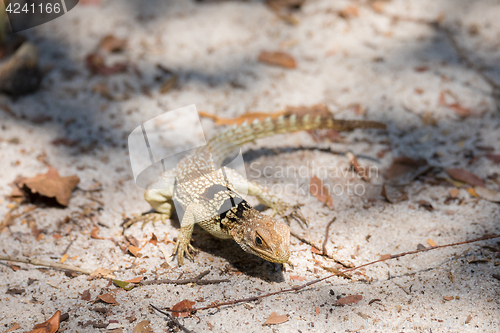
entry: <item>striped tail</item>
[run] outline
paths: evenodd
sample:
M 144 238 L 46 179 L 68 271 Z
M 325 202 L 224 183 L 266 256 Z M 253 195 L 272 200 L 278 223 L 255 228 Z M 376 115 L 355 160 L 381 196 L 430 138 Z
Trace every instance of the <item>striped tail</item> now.
M 302 115 L 290 114 L 292 115 L 282 115 L 277 118 L 268 118 L 263 121 L 255 121 L 249 124 L 245 123 L 239 126 L 235 126 L 211 139 L 208 144 L 213 154 L 223 160 L 232 151 L 234 151 L 234 145 L 240 146 L 246 143 L 254 140 L 279 134 L 289 133 L 306 130 L 323 129 L 331 129 L 344 132 L 359 129 L 371 128 L 376 129 L 386 129 L 386 124 L 374 121 L 352 120 L 345 120 L 335 119 L 331 116 L 306 114 Z

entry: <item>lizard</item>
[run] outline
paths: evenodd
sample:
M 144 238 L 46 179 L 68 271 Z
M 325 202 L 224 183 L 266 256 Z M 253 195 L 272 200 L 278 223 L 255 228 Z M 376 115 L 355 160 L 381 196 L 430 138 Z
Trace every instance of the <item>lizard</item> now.
M 247 180 L 234 170 L 223 166 L 223 161 L 236 147 L 260 138 L 306 130 L 323 129 L 333 129 L 337 131 L 351 131 L 358 128 L 386 129 L 386 124 L 377 121 L 345 120 L 336 119 L 330 114 L 287 114 L 277 117 L 234 126 L 211 139 L 205 146 L 197 149 L 180 160 L 176 167 L 163 173 L 159 178 L 146 189 L 144 197 L 156 212 L 146 214 L 130 220 L 124 224 L 124 229 L 139 221 L 150 222 L 161 220 L 165 222 L 174 212 L 174 201 L 177 208 L 182 207 L 182 211 L 177 211 L 180 222 L 180 229 L 172 256 L 177 255 L 178 264 L 182 267 L 184 255 L 194 261 L 193 255 L 189 251 L 196 251 L 190 243 L 193 228 L 196 223 L 215 237 L 235 240 L 243 250 L 275 263 L 287 263 L 290 256 L 290 231 L 287 225 L 276 220 L 273 216 L 283 213 L 289 206 L 272 194 L 264 187 L 252 181 Z M 239 193 L 246 193 L 257 198 L 259 202 L 273 209 L 271 215 L 263 214 L 252 207 Z

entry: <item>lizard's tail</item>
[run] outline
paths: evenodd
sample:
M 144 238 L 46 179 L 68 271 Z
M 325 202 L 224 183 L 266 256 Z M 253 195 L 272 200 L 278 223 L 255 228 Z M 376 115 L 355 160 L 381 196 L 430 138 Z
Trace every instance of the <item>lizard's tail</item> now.
M 289 133 L 306 130 L 323 129 L 333 129 L 337 131 L 351 131 L 355 129 L 371 128 L 378 129 L 386 129 L 386 124 L 375 121 L 351 120 L 345 120 L 335 119 L 331 116 L 306 114 L 301 116 L 292 115 L 283 115 L 275 119 L 268 118 L 263 121 L 255 121 L 249 124 L 244 124 L 240 126 L 234 127 L 222 133 L 210 140 L 210 144 L 218 142 L 222 142 L 240 145 L 257 139 L 280 134 Z
M 277 118 L 268 118 L 263 121 L 255 121 L 251 123 L 233 127 L 210 140 L 209 145 L 213 154 L 218 157 L 224 159 L 230 151 L 234 151 L 234 145 L 240 145 L 254 140 L 279 134 L 289 133 L 306 130 L 323 129 L 333 129 L 337 131 L 350 131 L 360 128 L 386 129 L 386 124 L 377 121 L 347 120 L 334 119 L 332 115 L 313 115 L 309 114 L 301 115 L 291 114 L 289 115 L 283 115 Z

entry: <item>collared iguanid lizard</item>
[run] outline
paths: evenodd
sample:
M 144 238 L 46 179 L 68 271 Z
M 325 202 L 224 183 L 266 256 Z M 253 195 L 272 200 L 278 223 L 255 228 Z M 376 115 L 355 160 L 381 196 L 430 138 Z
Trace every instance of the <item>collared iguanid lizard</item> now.
M 333 119 L 333 115 L 299 115 L 291 114 L 233 127 L 210 140 L 207 145 L 196 150 L 180 160 L 175 168 L 164 173 L 145 191 L 144 197 L 157 213 L 150 213 L 130 220 L 124 225 L 124 229 L 139 221 L 152 221 L 169 219 L 174 211 L 174 201 L 177 208 L 182 207 L 183 212 L 177 211 L 180 222 L 180 231 L 174 248 L 173 255 L 177 254 L 178 265 L 182 265 L 184 256 L 194 259 L 189 250 L 195 251 L 190 242 L 193 228 L 196 223 L 215 237 L 235 240 L 243 250 L 275 263 L 286 263 L 289 259 L 290 232 L 288 226 L 274 219 L 274 215 L 283 213 L 288 206 L 259 184 L 247 180 L 237 172 L 227 167 L 221 166 L 227 155 L 234 151 L 234 147 L 264 137 L 305 130 L 324 129 L 333 129 L 337 131 L 349 131 L 359 128 L 385 129 L 387 125 L 374 121 L 344 120 Z M 241 197 L 240 193 L 245 193 L 256 197 L 260 203 L 273 209 L 272 216 L 263 214 L 255 209 Z

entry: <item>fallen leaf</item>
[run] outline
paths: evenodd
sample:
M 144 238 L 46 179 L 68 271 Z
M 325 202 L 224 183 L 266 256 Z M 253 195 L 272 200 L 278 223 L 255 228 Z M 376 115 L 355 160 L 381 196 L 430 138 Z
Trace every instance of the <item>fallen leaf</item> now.
M 387 260 L 392 258 L 392 255 L 390 254 L 384 254 L 380 256 L 380 260 Z
M 101 277 L 114 279 L 115 277 L 110 270 L 102 268 L 98 268 L 89 275 L 88 280 L 92 280 L 97 278 L 101 278 Z
M 474 190 L 475 192 L 479 197 L 488 201 L 495 202 L 500 202 L 500 192 L 484 187 L 475 187 Z
M 11 295 L 19 295 L 24 293 L 26 289 L 20 288 L 11 287 L 7 289 L 6 294 Z
M 319 307 L 315 307 L 315 311 L 316 315 L 319 315 Z
M 173 74 L 161 84 L 159 91 L 161 94 L 165 94 L 169 92 L 171 90 L 177 85 L 178 79 L 177 75 Z
M 290 280 L 293 281 L 302 281 L 306 280 L 306 277 L 296 276 L 298 275 L 292 275 L 294 276 L 290 276 Z
M 61 257 L 60 262 L 63 263 L 69 258 L 69 255 L 67 254 L 65 254 Z
M 113 279 L 112 282 L 117 286 L 127 291 L 128 291 L 134 288 L 136 286 L 132 283 L 130 283 L 128 282 L 115 279 Z
M 470 185 L 473 186 L 485 187 L 485 183 L 478 177 L 472 173 L 462 169 L 458 168 L 454 168 L 450 169 L 447 169 L 446 172 L 453 178 L 459 181 L 461 181 Z
M 345 19 L 347 19 L 353 17 L 357 17 L 359 16 L 359 12 L 357 7 L 353 6 L 348 6 L 339 11 L 339 16 Z
M 140 283 L 143 278 L 144 277 L 140 276 L 129 280 L 125 280 L 124 282 L 133 283 Z
M 458 195 L 460 191 L 458 188 L 452 188 L 454 189 L 450 189 L 449 192 L 451 198 L 456 198 Z
M 78 176 L 74 175 L 65 177 L 61 177 L 56 169 L 50 166 L 47 173 L 38 175 L 32 178 L 25 179 L 21 182 L 33 192 L 31 193 L 39 193 L 44 196 L 51 198 L 55 197 L 58 203 L 64 206 L 68 206 L 72 190 L 76 187 L 80 180 Z
M 329 193 L 329 191 L 327 187 L 325 187 L 321 180 L 318 177 L 314 176 L 310 179 L 309 189 L 311 194 L 316 197 L 319 201 L 325 203 L 329 208 L 333 208 L 333 199 Z
M 4 332 L 5 333 L 11 332 L 20 328 L 22 327 L 17 323 L 15 322 L 13 323 L 11 328 Z
M 153 233 L 151 239 L 150 238 L 149 243 L 153 244 L 155 247 L 157 244 L 158 240 L 157 236 Z
M 408 200 L 408 196 L 404 188 L 405 187 L 397 186 L 392 186 L 387 184 L 383 184 L 382 190 L 381 194 L 391 203 L 395 204 L 403 201 Z
M 143 254 L 139 253 L 139 248 L 135 246 L 132 246 L 132 245 L 128 247 L 128 251 L 134 256 L 139 258 L 143 256 L 141 255 Z
M 386 172 L 386 177 L 388 181 L 392 184 L 407 184 L 419 176 L 430 170 L 431 167 L 428 165 L 427 161 L 423 159 L 415 160 L 408 157 L 402 156 L 404 157 L 398 157 L 394 159 L 392 164 Z
M 433 211 L 434 208 L 433 207 L 428 201 L 424 200 L 421 200 L 417 203 L 419 204 L 419 208 L 424 208 L 428 211 Z
M 443 299 L 446 301 L 450 301 L 454 299 L 454 297 L 452 296 L 443 296 Z
M 189 300 L 184 300 L 172 306 L 172 310 L 177 310 L 182 312 L 171 312 L 174 317 L 180 318 L 189 316 L 191 311 L 192 307 L 196 302 L 188 301 Z
M 498 154 L 485 154 L 487 155 L 483 155 L 492 161 L 497 164 L 500 164 L 500 155 Z
M 365 167 L 361 166 L 358 161 L 355 155 L 351 152 L 347 152 L 346 155 L 346 156 L 350 162 L 353 167 L 359 175 L 364 181 L 369 182 L 369 180 L 367 176 L 365 171 Z
M 472 319 L 472 316 L 469 314 L 466 319 L 465 322 L 465 324 L 469 324 Z
M 434 247 L 438 245 L 431 239 L 427 239 L 427 243 L 432 247 Z
M 363 298 L 362 295 L 351 295 L 349 296 L 343 297 L 337 300 L 333 305 L 336 306 L 342 306 L 346 305 L 355 304 L 357 303 Z
M 136 324 L 136 325 L 134 328 L 132 333 L 152 333 L 154 332 L 150 326 L 150 321 L 146 320 L 144 320 L 140 322 Z
M 106 303 L 111 304 L 118 304 L 116 300 L 110 293 L 106 293 L 106 294 L 99 295 L 96 297 Z
M 84 290 L 81 297 L 82 299 L 83 300 L 90 301 L 91 297 L 90 290 L 88 289 L 86 290 Z
M 492 277 L 500 281 L 500 274 L 492 274 Z
M 116 37 L 113 35 L 109 34 L 102 38 L 99 44 L 99 48 L 107 52 L 113 53 L 114 52 L 122 52 L 125 48 L 127 43 L 127 39 L 120 39 Z
M 280 324 L 288 321 L 289 319 L 287 315 L 277 315 L 277 313 L 276 312 L 272 312 L 263 325 L 271 325 Z
M 90 234 L 92 238 L 97 239 L 106 239 L 104 238 L 99 236 L 99 234 L 100 228 L 98 226 L 94 226 Z
M 478 197 L 478 196 L 474 188 L 468 188 L 466 189 L 469 194 L 474 197 Z
M 417 250 L 419 251 L 427 249 L 426 248 L 423 244 L 419 243 L 417 246 Z
M 59 328 L 61 316 L 61 312 L 58 310 L 52 317 L 45 322 L 40 324 L 35 325 L 34 328 L 28 333 L 56 333 Z
M 471 115 L 471 110 L 462 106 L 457 102 L 458 98 L 452 93 L 448 90 L 444 90 L 440 92 L 439 100 L 439 104 L 443 106 L 447 107 L 455 111 L 459 116 L 464 117 Z M 452 97 L 455 101 L 454 103 L 449 103 L 445 100 L 447 95 Z
M 9 262 L 8 264 L 10 268 L 11 267 L 12 270 L 15 271 L 21 270 L 22 269 L 18 266 L 13 264 L 14 263 Z
M 315 254 L 321 254 L 319 255 L 323 254 L 323 252 L 314 247 L 311 247 L 311 252 Z
M 128 68 L 128 63 L 118 63 L 111 66 L 107 66 L 104 61 L 104 59 L 101 55 L 96 53 L 93 53 L 86 56 L 85 62 L 87 67 L 92 73 L 104 75 L 110 75 L 123 72 Z
M 296 68 L 296 63 L 294 58 L 290 55 L 284 52 L 276 51 L 278 52 L 271 52 L 263 51 L 258 55 L 258 60 L 261 62 L 269 65 L 278 66 L 291 69 Z
M 370 305 L 375 302 L 381 302 L 381 299 L 373 299 L 369 301 L 368 305 Z

